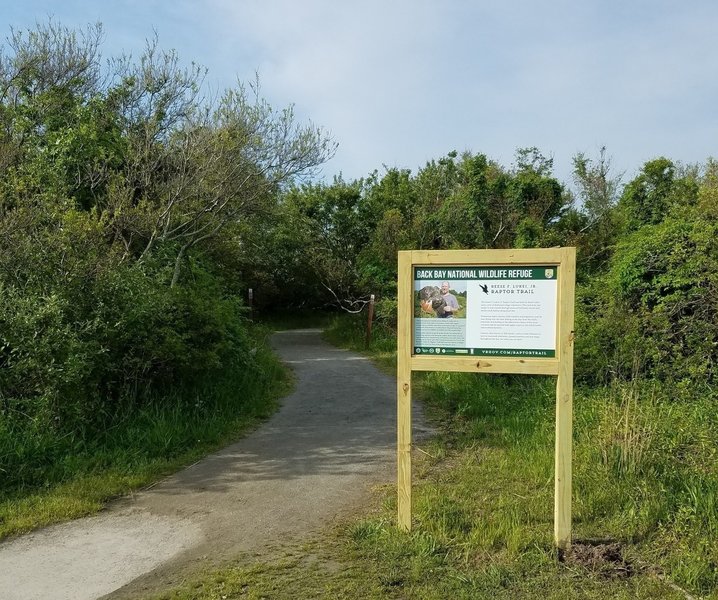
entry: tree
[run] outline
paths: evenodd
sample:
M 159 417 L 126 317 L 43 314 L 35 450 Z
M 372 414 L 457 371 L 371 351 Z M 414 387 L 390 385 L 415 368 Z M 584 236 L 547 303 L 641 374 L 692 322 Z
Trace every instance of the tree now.
M 282 245 L 275 255 L 276 272 L 283 280 L 275 282 L 286 305 L 306 304 L 329 305 L 349 311 L 359 311 L 368 299 L 360 271 L 360 257 L 369 244 L 369 228 L 360 209 L 363 200 L 363 181 L 347 183 L 336 177 L 332 184 L 309 184 L 289 190 L 281 204 L 278 223 L 273 238 Z M 286 269 L 293 266 L 292 272 Z
M 143 256 L 157 243 L 177 242 L 178 247 L 171 285 L 175 285 L 179 278 L 181 261 L 189 249 L 216 236 L 230 223 L 244 218 L 269 217 L 278 192 L 298 175 L 305 175 L 332 155 L 335 146 L 317 127 L 296 125 L 292 108 L 277 112 L 258 96 L 258 88 L 253 88 L 253 97 L 249 97 L 245 88 L 241 86 L 224 94 L 215 110 L 202 112 L 200 118 L 184 123 L 182 129 L 174 133 L 167 142 L 166 173 L 161 194 L 148 201 L 157 217 L 153 224 Z
M 579 247 L 579 261 L 590 271 L 594 270 L 605 263 L 615 242 L 618 231 L 616 220 L 615 209 L 618 199 L 622 174 L 614 175 L 612 171 L 611 158 L 607 156 L 605 146 L 602 146 L 597 159 L 588 158 L 584 153 L 578 153 L 573 159 L 573 173 L 580 203 L 580 216 L 584 219 L 577 223 L 576 242 Z
M 532 172 L 543 177 L 550 177 L 553 170 L 553 157 L 545 157 L 537 147 L 526 147 L 516 149 L 516 172 Z
M 675 208 L 681 206 L 693 206 L 697 202 L 698 188 L 698 173 L 695 167 L 682 167 L 667 158 L 661 157 L 645 163 L 637 177 L 626 186 L 620 200 L 619 205 L 626 227 L 632 231 L 648 224 L 658 224 Z
M 0 53 L 0 399 L 0 410 L 28 416 L 41 427 L 63 429 L 94 427 L 146 396 L 146 391 L 163 382 L 179 386 L 231 363 L 246 361 L 248 340 L 236 292 L 241 286 L 239 273 L 266 262 L 267 247 L 255 232 L 275 218 L 280 193 L 332 155 L 336 145 L 318 126 L 297 124 L 291 108 L 277 111 L 260 97 L 258 85 L 238 85 L 215 97 L 204 94 L 202 67 L 183 68 L 175 52 L 162 52 L 155 38 L 136 62 L 125 56 L 111 60 L 102 68 L 100 57 L 101 26 L 78 33 L 51 22 L 29 32 L 15 32 Z
M 574 182 L 577 188 L 582 210 L 588 218 L 588 222 L 584 230 L 594 227 L 597 223 L 606 217 L 617 203 L 622 174 L 614 175 L 612 171 L 611 159 L 606 153 L 606 147 L 602 146 L 597 159 L 588 158 L 584 153 L 578 153 L 573 159 L 573 170 Z

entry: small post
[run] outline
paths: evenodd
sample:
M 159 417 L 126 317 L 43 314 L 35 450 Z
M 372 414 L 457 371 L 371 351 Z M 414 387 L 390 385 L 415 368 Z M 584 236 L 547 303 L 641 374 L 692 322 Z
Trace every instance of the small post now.
M 249 287 L 248 292 L 248 304 L 250 311 L 250 317 L 253 321 L 254 320 L 253 299 L 253 289 Z
M 371 294 L 369 303 L 368 312 L 368 316 L 366 336 L 366 347 L 369 348 L 371 341 L 372 325 L 375 299 L 375 295 Z

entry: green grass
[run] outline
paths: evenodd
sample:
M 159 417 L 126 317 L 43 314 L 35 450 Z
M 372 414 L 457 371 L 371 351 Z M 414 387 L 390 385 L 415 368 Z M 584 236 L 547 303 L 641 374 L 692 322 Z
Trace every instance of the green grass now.
M 555 380 L 551 378 L 436 373 L 415 374 L 415 387 L 428 409 L 441 425 L 441 433 L 415 453 L 413 532 L 404 534 L 395 527 L 395 488 L 391 484 L 380 491 L 370 514 L 359 515 L 338 531 L 327 532 L 319 541 L 258 562 L 237 562 L 168 593 L 161 598 L 415 598 L 419 599 L 542 598 L 655 598 L 718 597 L 718 419 L 718 399 L 710 393 L 676 400 L 667 389 L 644 381 L 607 388 L 575 390 L 574 423 L 573 550 L 560 561 L 553 546 L 553 431 Z M 362 321 L 337 321 L 327 338 L 357 350 L 364 348 Z M 393 337 L 381 327 L 368 352 L 390 366 Z
M 718 557 L 715 529 L 718 524 L 716 444 L 718 429 L 712 416 L 718 407 L 715 397 L 679 407 L 645 384 L 602 390 L 577 390 L 575 401 L 574 472 L 574 540 L 609 540 L 621 544 L 624 556 L 639 577 L 659 573 L 667 575 L 672 582 L 699 594 L 715 593 L 717 586 L 716 564 Z M 437 465 L 417 487 L 415 515 L 418 530 L 425 530 L 456 556 L 451 564 L 474 563 L 477 556 L 504 557 L 507 562 L 519 565 L 538 550 L 548 556 L 552 555 L 553 462 L 553 382 L 549 379 L 475 376 L 466 374 L 430 373 L 421 382 L 426 400 L 446 413 L 449 427 L 439 443 Z M 522 582 L 540 574 L 523 572 L 520 577 Z M 640 397 L 638 389 L 651 390 L 647 398 Z
M 287 392 L 291 384 L 289 374 L 268 349 L 265 333 L 257 336 L 257 350 L 253 359 L 256 368 L 229 370 L 221 377 L 206 381 L 191 390 L 179 390 L 144 408 L 130 412 L 102 435 L 89 439 L 66 437 L 58 441 L 47 431 L 21 437 L 0 429 L 0 452 L 32 457 L 33 470 L 25 478 L 32 483 L 11 487 L 5 486 L 0 493 L 0 538 L 28 531 L 41 526 L 90 514 L 99 511 L 109 499 L 131 492 L 169 474 L 230 442 L 272 414 L 278 405 L 278 398 Z
M 358 352 L 368 353 L 379 367 L 386 372 L 395 375 L 396 371 L 396 350 L 397 346 L 395 333 L 381 321 L 373 322 L 371 336 L 367 345 L 367 315 L 361 314 L 356 316 L 336 315 L 329 321 L 323 335 L 326 340 L 332 344 Z

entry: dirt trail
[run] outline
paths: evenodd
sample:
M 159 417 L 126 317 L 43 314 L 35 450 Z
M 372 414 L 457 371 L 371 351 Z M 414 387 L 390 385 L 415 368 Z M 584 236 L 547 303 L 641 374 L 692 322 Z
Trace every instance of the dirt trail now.
M 392 482 L 395 471 L 395 380 L 379 371 L 362 356 L 326 345 L 317 330 L 294 330 L 275 334 L 272 343 L 278 353 L 296 371 L 297 389 L 283 401 L 282 408 L 263 427 L 238 442 L 138 494 L 115 503 L 100 515 L 49 528 L 0 544 L 0 597 L 4 600 L 81 600 L 133 598 L 172 584 L 194 569 L 249 552 L 262 554 L 275 545 L 303 537 L 364 503 L 372 483 Z M 417 408 L 417 424 L 422 421 Z

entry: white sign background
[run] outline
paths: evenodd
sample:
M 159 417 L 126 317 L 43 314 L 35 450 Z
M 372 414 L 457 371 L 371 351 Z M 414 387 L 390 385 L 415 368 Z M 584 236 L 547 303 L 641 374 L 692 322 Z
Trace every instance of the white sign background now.
M 556 278 L 550 280 L 519 280 L 467 281 L 466 344 L 468 348 L 525 349 L 556 349 L 557 288 Z M 486 291 L 480 286 L 486 286 Z

